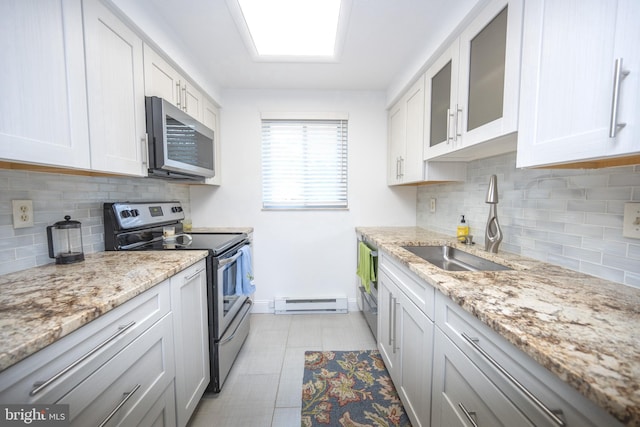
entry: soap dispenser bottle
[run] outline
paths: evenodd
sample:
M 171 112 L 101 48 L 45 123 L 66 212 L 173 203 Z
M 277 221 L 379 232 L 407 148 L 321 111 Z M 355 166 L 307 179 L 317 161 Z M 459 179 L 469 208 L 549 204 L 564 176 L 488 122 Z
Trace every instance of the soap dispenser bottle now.
M 457 239 L 460 241 L 464 240 L 464 237 L 469 236 L 469 227 L 465 219 L 465 215 L 461 215 L 461 218 L 458 226 L 457 227 Z

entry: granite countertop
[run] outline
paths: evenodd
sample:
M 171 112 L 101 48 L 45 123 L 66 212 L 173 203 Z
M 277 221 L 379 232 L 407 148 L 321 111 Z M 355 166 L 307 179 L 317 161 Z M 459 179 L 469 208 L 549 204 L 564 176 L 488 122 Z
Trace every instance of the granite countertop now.
M 94 319 L 204 258 L 208 252 L 197 250 L 183 251 L 151 251 L 103 252 L 86 255 L 85 261 L 76 264 L 62 265 L 51 264 L 0 276 L 0 372 L 79 328 Z
M 357 231 L 378 247 L 405 265 L 416 274 L 508 340 L 520 349 L 624 424 L 630 426 L 640 426 L 640 290 L 539 261 L 507 253 L 491 254 L 485 251 L 483 245 L 468 246 L 457 242 L 455 238 L 416 227 L 357 227 Z M 454 272 L 441 270 L 400 247 L 412 245 L 435 245 L 446 244 L 513 268 L 511 271 Z

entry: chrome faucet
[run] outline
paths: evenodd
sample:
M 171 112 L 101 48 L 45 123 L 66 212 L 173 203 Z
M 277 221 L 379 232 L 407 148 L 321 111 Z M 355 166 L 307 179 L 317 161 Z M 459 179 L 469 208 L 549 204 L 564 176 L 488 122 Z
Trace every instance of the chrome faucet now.
M 497 213 L 498 196 L 497 181 L 497 175 L 491 175 L 486 199 L 485 203 L 490 204 L 490 211 L 485 233 L 485 250 L 488 252 L 497 253 L 500 242 L 502 241 L 503 235 L 498 222 Z

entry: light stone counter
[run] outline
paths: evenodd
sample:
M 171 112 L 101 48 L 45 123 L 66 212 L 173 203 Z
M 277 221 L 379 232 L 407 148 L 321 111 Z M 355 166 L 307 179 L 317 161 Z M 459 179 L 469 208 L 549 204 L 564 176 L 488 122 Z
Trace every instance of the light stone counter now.
M 183 251 L 156 251 L 104 252 L 86 255 L 85 262 L 66 265 L 51 264 L 0 276 L 0 371 L 5 369 L 79 328 L 94 319 L 204 258 L 208 252 L 197 250 Z
M 485 252 L 483 244 L 469 246 L 456 242 L 455 238 L 416 227 L 359 227 L 355 229 L 383 251 L 398 260 L 423 279 L 501 335 L 531 357 L 623 423 L 629 426 L 640 426 L 640 290 L 611 282 L 542 262 L 507 253 L 492 254 Z M 511 267 L 513 271 L 475 272 L 452 272 L 441 270 L 406 250 L 400 246 L 448 244 L 457 248 Z

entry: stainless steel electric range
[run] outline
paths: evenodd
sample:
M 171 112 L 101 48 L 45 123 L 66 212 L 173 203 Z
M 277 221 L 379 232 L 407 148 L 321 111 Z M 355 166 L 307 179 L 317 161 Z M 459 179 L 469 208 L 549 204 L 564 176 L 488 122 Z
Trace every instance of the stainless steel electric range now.
M 240 249 L 251 242 L 245 233 L 213 233 L 191 232 L 184 236 L 182 224 L 184 213 L 180 202 L 119 202 L 104 204 L 105 249 L 111 251 L 168 250 L 206 250 L 210 253 L 206 256 L 207 276 L 207 293 L 211 379 L 207 391 L 212 392 L 219 392 L 249 332 L 250 325 L 249 314 L 252 304 L 251 298 L 245 295 L 236 295 L 236 272 L 239 267 Z M 172 228 L 176 237 L 169 244 L 163 237 L 163 231 Z

